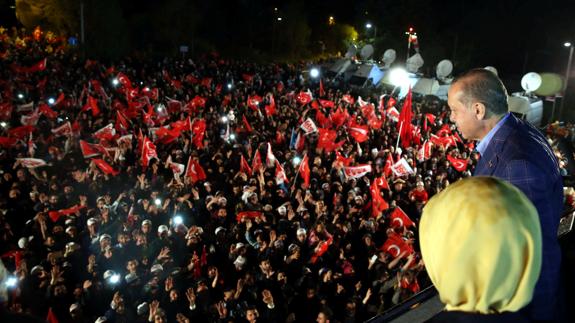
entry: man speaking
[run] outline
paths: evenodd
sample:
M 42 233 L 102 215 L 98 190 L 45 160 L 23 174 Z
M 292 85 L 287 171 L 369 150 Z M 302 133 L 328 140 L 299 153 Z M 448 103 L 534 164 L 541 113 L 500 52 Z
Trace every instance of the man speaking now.
M 538 211 L 542 233 L 542 270 L 536 285 L 532 302 L 527 310 L 531 320 L 540 321 L 554 321 L 556 318 L 561 259 L 561 253 L 557 237 L 557 232 L 562 209 L 563 187 L 558 164 L 551 148 L 544 137 L 535 127 L 509 113 L 507 91 L 500 79 L 493 73 L 484 69 L 473 69 L 455 80 L 448 93 L 448 104 L 451 111 L 450 118 L 456 125 L 461 134 L 467 139 L 479 141 L 477 149 L 480 155 L 480 159 L 475 169 L 474 176 L 492 176 L 509 181 L 521 190 L 531 201 Z

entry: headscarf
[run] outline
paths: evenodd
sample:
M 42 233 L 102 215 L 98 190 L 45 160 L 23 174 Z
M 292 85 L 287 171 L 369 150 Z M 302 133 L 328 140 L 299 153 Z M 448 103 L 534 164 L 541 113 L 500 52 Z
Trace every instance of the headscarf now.
M 511 184 L 492 177 L 474 177 L 459 181 L 431 199 L 424 209 L 420 223 L 420 242 L 422 255 L 430 277 L 439 292 L 441 301 L 446 305 L 446 310 L 490 314 L 508 311 L 517 311 L 527 305 L 532 299 L 534 287 L 540 274 L 542 246 L 541 229 L 537 211 L 525 195 Z

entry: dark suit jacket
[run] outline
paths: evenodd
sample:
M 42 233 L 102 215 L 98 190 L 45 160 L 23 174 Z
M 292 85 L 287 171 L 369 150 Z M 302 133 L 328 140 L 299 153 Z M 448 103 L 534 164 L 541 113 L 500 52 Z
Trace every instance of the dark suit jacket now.
M 537 129 L 527 122 L 510 115 L 499 130 L 495 134 L 480 159 L 475 170 L 474 176 L 492 176 L 509 181 L 521 190 L 531 201 L 538 211 L 541 225 L 543 246 L 542 251 L 542 268 L 540 276 L 535 288 L 534 296 L 531 305 L 531 319 L 544 320 L 553 318 L 555 313 L 560 271 L 561 253 L 557 237 L 558 226 L 562 210 L 563 192 L 563 185 L 559 170 L 558 163 L 551 148 L 546 139 Z
M 427 321 L 425 323 L 512 323 L 527 323 L 531 321 L 517 312 L 506 312 L 499 314 L 492 314 L 486 315 L 471 313 L 456 311 L 442 311 Z

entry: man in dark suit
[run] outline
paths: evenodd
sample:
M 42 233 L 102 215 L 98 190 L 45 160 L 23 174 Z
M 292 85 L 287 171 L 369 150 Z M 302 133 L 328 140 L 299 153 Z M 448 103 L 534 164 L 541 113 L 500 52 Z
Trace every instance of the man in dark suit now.
M 558 226 L 562 209 L 563 185 L 557 160 L 545 137 L 532 125 L 508 112 L 507 91 L 500 79 L 493 73 L 484 69 L 474 69 L 459 77 L 452 85 L 448 94 L 448 104 L 451 110 L 450 120 L 457 125 L 458 129 L 467 140 L 478 140 L 477 150 L 481 157 L 475 169 L 474 176 L 493 176 L 509 181 L 521 190 L 535 206 L 539 214 L 543 240 L 542 268 L 531 305 L 528 310 L 532 320 L 541 321 L 551 321 L 556 320 L 561 258 L 561 253 L 557 237 Z

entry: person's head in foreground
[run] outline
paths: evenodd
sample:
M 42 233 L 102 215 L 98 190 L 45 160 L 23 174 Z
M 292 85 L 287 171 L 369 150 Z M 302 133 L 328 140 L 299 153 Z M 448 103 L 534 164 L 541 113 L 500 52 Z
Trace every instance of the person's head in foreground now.
M 542 242 L 540 225 L 536 209 L 524 194 L 511 184 L 492 177 L 475 177 L 458 181 L 430 200 L 424 209 L 420 223 L 420 237 L 421 251 L 428 273 L 448 311 L 458 311 L 479 314 L 497 314 L 505 312 L 516 312 L 529 304 L 532 298 L 534 288 L 540 273 L 541 265 Z

